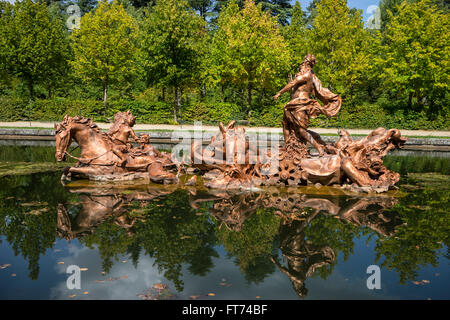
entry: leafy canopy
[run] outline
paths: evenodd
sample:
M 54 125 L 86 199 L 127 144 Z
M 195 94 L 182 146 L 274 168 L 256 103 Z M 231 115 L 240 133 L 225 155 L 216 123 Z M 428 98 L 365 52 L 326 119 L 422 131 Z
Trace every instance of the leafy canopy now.
M 75 30 L 72 35 L 72 44 L 75 56 L 72 65 L 77 75 L 83 80 L 87 82 L 102 83 L 104 87 L 109 85 L 110 83 L 119 84 L 123 83 L 129 76 L 137 72 L 136 56 L 137 52 L 136 42 L 138 31 L 138 24 L 125 10 L 123 6 L 116 1 L 109 3 L 105 0 L 100 2 L 97 9 L 88 13 L 82 17 L 80 29 Z

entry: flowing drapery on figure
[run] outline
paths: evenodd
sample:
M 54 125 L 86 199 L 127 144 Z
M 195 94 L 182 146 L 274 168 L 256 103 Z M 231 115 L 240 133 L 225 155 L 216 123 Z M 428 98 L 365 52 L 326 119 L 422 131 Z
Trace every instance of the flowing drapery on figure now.
M 284 106 L 284 122 L 288 123 L 292 123 L 306 130 L 309 126 L 309 119 L 317 118 L 321 113 L 328 117 L 335 116 L 340 110 L 342 104 L 342 100 L 340 96 L 331 92 L 329 89 L 323 87 L 321 82 L 313 72 L 312 77 L 314 88 L 314 96 L 324 104 L 323 107 L 317 100 L 302 97 L 293 99 Z

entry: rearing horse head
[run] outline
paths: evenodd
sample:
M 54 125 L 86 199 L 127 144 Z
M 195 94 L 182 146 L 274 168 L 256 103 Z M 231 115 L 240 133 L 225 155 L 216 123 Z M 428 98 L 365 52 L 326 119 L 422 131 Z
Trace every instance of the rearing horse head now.
M 58 162 L 65 161 L 66 157 L 66 153 L 67 149 L 71 143 L 71 136 L 70 119 L 66 114 L 63 121 L 59 124 L 54 125 L 55 129 L 56 149 L 55 157 Z

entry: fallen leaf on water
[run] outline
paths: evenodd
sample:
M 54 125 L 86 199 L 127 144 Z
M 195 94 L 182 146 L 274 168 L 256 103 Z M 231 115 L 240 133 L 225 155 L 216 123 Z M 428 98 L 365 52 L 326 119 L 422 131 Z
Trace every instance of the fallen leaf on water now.
M 29 207 L 44 206 L 49 204 L 46 202 L 39 202 L 37 201 L 35 202 L 21 203 L 20 206 Z
M 221 282 L 220 285 L 222 286 L 226 286 L 228 284 L 224 282 Z
M 256 299 L 260 299 L 261 297 L 260 296 L 256 296 Z
M 158 290 L 154 288 L 150 288 L 149 290 L 143 293 L 140 293 L 136 295 L 145 300 L 167 300 L 171 299 L 175 297 L 175 295 L 171 293 L 166 289 L 167 290 Z
M 208 296 L 215 296 L 215 293 L 208 293 Z
M 107 273 L 103 271 L 102 270 L 101 274 L 104 275 Z
M 26 214 L 37 215 L 38 215 L 44 212 L 48 212 L 50 210 L 47 208 L 40 208 L 42 209 L 37 209 L 29 211 L 30 212 L 25 212 Z
M 88 268 L 80 268 L 80 271 L 88 271 Z
M 10 275 L 13 277 L 16 277 L 16 274 L 14 273 Z
M 64 262 L 62 261 L 60 261 L 56 263 L 63 265 L 61 264 L 64 264 Z
M 121 276 L 121 279 L 127 279 L 128 277 L 128 275 L 125 275 Z
M 68 298 L 72 299 L 73 298 L 77 295 L 75 294 L 71 295 L 69 295 Z
M 167 288 L 168 288 L 168 286 L 162 283 L 157 283 L 153 285 L 154 288 L 159 290 L 163 290 Z
M 55 249 L 54 252 L 60 252 L 62 250 L 60 249 Z
M 0 266 L 0 269 L 4 269 L 11 266 L 11 264 L 4 264 Z
M 122 263 L 127 263 L 127 260 L 123 260 Z
M 422 280 L 422 284 L 423 283 L 427 284 L 431 282 L 428 280 Z
M 201 296 L 199 295 L 192 295 L 191 297 L 190 295 L 190 299 L 194 300 L 199 298 Z
M 84 292 L 82 293 L 86 295 L 90 292 L 86 291 Z
M 103 283 L 106 281 L 104 280 L 95 280 L 96 283 Z

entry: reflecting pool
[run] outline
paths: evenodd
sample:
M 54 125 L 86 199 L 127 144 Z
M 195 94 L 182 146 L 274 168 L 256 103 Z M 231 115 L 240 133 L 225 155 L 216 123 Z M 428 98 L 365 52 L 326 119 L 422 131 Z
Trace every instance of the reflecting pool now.
M 450 170 L 448 153 L 395 153 L 384 160 L 388 168 L 403 174 L 398 190 L 374 196 L 345 193 L 339 189 L 312 186 L 297 188 L 265 188 L 258 192 L 231 193 L 207 189 L 199 185 L 193 187 L 168 185 L 104 184 L 78 180 L 62 187 L 60 180 L 62 166 L 54 163 L 54 146 L 0 146 L 0 299 L 328 299 L 449 299 L 449 241 L 450 229 L 449 198 Z M 369 290 L 367 268 L 372 265 L 380 266 L 381 289 Z M 73 264 L 80 268 L 80 289 L 69 289 L 67 268 Z

